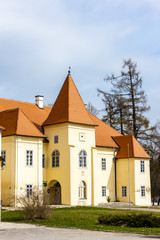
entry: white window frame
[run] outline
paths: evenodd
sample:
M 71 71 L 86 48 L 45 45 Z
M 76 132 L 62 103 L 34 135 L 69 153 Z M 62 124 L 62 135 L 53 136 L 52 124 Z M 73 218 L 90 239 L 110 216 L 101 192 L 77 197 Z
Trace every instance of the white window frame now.
M 127 186 L 122 186 L 122 197 L 127 197 Z
M 141 197 L 145 197 L 146 196 L 146 192 L 144 184 L 142 187 L 141 185 Z
M 45 154 L 42 154 L 42 168 L 46 168 L 46 158 Z
M 79 167 L 82 168 L 86 168 L 87 166 L 87 152 L 85 150 L 81 150 L 79 153 Z
M 106 158 L 101 158 L 101 168 L 102 170 L 106 170 Z
M 102 197 L 106 197 L 106 186 L 102 186 Z
M 78 192 L 79 196 L 79 199 L 85 199 L 83 200 L 87 199 L 87 187 L 85 181 L 81 181 L 80 185 L 79 186 L 79 194 Z
M 6 165 L 6 150 L 1 150 L 1 156 L 4 160 L 3 164 Z
M 33 196 L 33 185 L 31 184 L 26 184 L 26 198 L 32 198 Z
M 60 152 L 58 150 L 54 150 L 52 153 L 52 168 L 55 168 L 60 167 Z
M 140 172 L 143 173 L 145 172 L 145 161 L 144 160 L 140 160 Z
M 59 142 L 59 135 L 54 135 L 54 144 L 60 143 Z
M 26 166 L 33 166 L 33 150 L 26 150 Z

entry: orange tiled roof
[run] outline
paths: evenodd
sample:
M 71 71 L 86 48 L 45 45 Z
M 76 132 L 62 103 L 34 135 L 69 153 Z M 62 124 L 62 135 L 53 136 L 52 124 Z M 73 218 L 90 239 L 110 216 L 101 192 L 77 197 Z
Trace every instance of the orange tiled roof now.
M 7 130 L 2 132 L 2 136 L 19 135 L 27 136 L 42 137 L 46 137 L 38 129 L 27 117 L 23 112 L 21 109 L 17 108 L 18 109 L 13 109 L 0 112 L 0 125 L 3 125 L 5 128 Z
M 96 142 L 96 146 L 103 147 L 118 147 L 118 146 L 114 141 L 112 138 L 112 136 L 122 136 L 122 134 L 121 134 L 117 131 L 111 127 L 95 116 L 89 112 L 90 116 L 97 126 L 95 128 L 95 134 Z
M 42 124 L 48 116 L 52 108 L 49 106 L 44 106 L 43 110 L 42 108 L 41 110 L 36 104 L 25 102 L 0 98 L 0 111 L 9 110 L 9 109 L 20 108 L 30 120 L 30 121 L 34 123 L 37 128 L 41 131 L 42 131 L 42 127 L 41 129 Z
M 113 138 L 117 145 L 119 145 L 120 148 L 117 153 L 116 158 L 128 158 L 128 143 L 129 145 L 129 157 L 132 158 L 145 158 L 150 159 L 150 157 L 146 152 L 144 149 L 132 135 L 128 135 L 130 136 L 117 136 L 113 137 Z
M 44 122 L 43 125 L 50 125 L 59 123 L 68 122 L 78 123 L 90 125 L 95 125 L 94 121 L 93 121 L 88 112 L 78 91 L 70 74 L 68 74 L 59 94 L 50 113 L 48 117 Z

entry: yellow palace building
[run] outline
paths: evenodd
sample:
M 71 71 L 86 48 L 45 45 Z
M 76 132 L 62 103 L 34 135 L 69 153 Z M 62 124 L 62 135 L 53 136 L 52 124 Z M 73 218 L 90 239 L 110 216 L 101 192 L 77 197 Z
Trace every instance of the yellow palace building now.
M 87 111 L 87 110 L 69 72 L 67 76 L 53 107 L 47 106 L 43 106 L 43 96 L 37 95 L 35 104 L 5 99 L 0 99 L 0 125 L 6 129 L 2 133 L 2 138 L 1 155 L 5 160 L 6 165 L 1 173 L 2 179 L 2 205 L 11 205 L 11 201 L 14 195 L 14 204 L 17 204 L 16 199 L 23 189 L 26 191 L 26 198 L 32 197 L 32 191 L 34 187 L 44 187 L 51 196 L 51 204 L 77 205 L 96 206 L 103 203 L 107 203 L 106 196 L 110 196 L 112 201 L 116 199 L 123 202 L 129 202 L 129 196 L 132 203 L 136 205 L 151 205 L 150 173 L 149 156 L 133 136 L 124 136 Z

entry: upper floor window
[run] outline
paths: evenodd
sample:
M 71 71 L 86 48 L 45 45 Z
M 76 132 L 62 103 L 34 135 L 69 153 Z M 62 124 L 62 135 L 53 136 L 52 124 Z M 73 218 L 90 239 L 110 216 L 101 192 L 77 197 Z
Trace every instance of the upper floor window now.
M 1 156 L 4 160 L 3 165 L 6 165 L 6 150 L 2 150 L 1 152 Z
M 127 197 L 127 186 L 122 186 L 122 197 Z
M 145 197 L 145 186 L 141 186 L 141 196 L 144 197 Z
M 102 158 L 101 161 L 102 170 L 106 170 L 106 158 Z
M 33 166 L 33 151 L 31 150 L 27 150 L 26 153 L 26 166 Z
M 45 168 L 46 166 L 46 161 L 45 154 L 42 154 L 42 168 Z
M 79 186 L 79 199 L 86 199 L 87 198 L 86 189 L 86 183 L 83 181 L 82 180 Z
M 54 137 L 54 143 L 58 143 L 59 141 L 59 137 L 60 136 L 56 135 Z
M 26 187 L 26 197 L 28 198 L 32 198 L 33 194 L 33 188 L 31 184 L 27 184 Z
M 106 186 L 102 186 L 102 197 L 106 197 Z
M 145 172 L 145 164 L 144 160 L 141 160 L 140 163 L 140 172 Z
M 52 156 L 52 167 L 59 167 L 60 163 L 59 164 L 60 160 L 60 154 L 58 150 L 54 150 L 56 151 L 53 151 Z
M 86 167 L 87 165 L 87 154 L 85 150 L 81 150 L 79 154 L 79 167 Z

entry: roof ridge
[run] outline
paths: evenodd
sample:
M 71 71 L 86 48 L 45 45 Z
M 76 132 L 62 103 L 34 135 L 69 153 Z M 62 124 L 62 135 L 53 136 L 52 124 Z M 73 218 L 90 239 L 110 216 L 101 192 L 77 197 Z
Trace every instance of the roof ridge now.
M 120 134 L 121 134 L 121 136 L 117 136 L 117 137 L 126 136 L 124 135 L 120 133 L 115 129 L 105 122 L 93 114 L 91 113 L 87 110 L 87 111 L 89 115 L 93 115 L 94 117 L 100 121 L 105 125 L 109 126 L 111 128 L 115 131 L 116 131 Z M 94 121 L 93 119 L 92 121 Z M 97 124 L 97 126 L 98 126 L 98 125 Z
M 94 121 L 91 118 L 87 109 L 85 106 L 84 102 L 83 102 L 83 100 L 78 90 L 78 88 L 76 86 L 75 83 L 74 83 L 73 78 L 72 80 L 75 86 L 76 89 L 81 100 L 81 99 L 87 113 L 88 113 L 88 115 L 92 122 L 94 123 Z M 72 78 L 72 77 L 71 77 Z
M 135 150 L 134 147 L 135 149 L 134 144 L 134 137 L 135 136 L 131 135 L 131 140 L 132 146 L 133 156 L 135 156 Z
M 67 103 L 68 107 L 67 112 L 67 117 L 69 120 L 69 73 L 67 77 L 68 78 L 67 81 L 68 79 L 67 90 Z M 71 75 L 70 74 L 70 76 L 71 76 Z
M 27 115 L 26 115 L 22 109 L 18 108 L 20 112 L 21 111 L 24 115 L 35 128 L 41 133 L 41 131 L 35 126 L 34 122 L 29 119 Z
M 34 103 L 26 102 L 18 100 L 10 99 L 4 98 L 0 98 L 0 100 L 12 101 L 13 102 L 18 102 L 31 105 L 37 105 Z M 51 106 L 45 105 L 44 106 L 44 107 L 53 108 Z
M 19 115 L 20 109 L 18 108 L 17 107 L 17 111 L 18 115 L 17 113 L 16 126 L 15 133 L 17 133 L 18 123 Z

